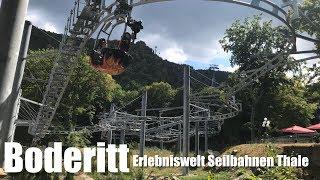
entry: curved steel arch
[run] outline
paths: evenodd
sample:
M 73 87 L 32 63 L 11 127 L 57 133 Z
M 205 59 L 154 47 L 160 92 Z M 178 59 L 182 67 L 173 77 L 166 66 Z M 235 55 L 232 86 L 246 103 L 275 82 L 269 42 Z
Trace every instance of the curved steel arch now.
M 293 35 L 297 38 L 303 39 L 311 42 L 316 43 L 320 42 L 319 40 L 296 33 L 296 31 L 291 25 L 288 18 L 288 13 L 282 8 L 272 2 L 268 0 L 251 0 L 251 2 L 250 3 L 242 1 L 236 0 L 205 0 L 203 1 L 220 2 L 235 4 L 255 9 L 268 14 L 272 16 L 280 21 L 285 25 L 286 25 L 292 34 Z M 132 3 L 131 6 L 134 7 L 141 6 L 147 4 L 157 3 L 164 2 L 171 2 L 175 0 L 139 0 L 137 1 Z M 100 22 L 100 25 L 109 23 L 107 19 L 103 18 L 102 18 Z M 261 6 L 261 3 L 265 3 L 263 4 L 270 7 L 268 8 L 272 8 L 272 10 L 268 10 L 267 8 Z M 102 26 L 98 34 L 96 39 L 98 39 L 100 34 L 100 32 L 106 27 Z M 117 24 L 113 26 L 113 30 L 117 25 L 123 24 L 121 23 L 117 23 Z M 108 38 L 108 40 L 111 34 L 109 33 Z M 116 5 L 114 2 L 112 5 Z M 112 34 L 112 29 L 111 32 Z
M 115 25 L 109 24 L 113 21 L 125 16 L 114 16 L 114 9 L 117 4 L 116 1 L 105 8 L 105 1 L 101 0 L 102 4 L 98 7 L 96 11 L 92 11 L 90 0 L 83 0 L 85 5 L 80 11 L 80 15 L 78 15 L 80 3 L 80 0 L 75 0 L 75 5 L 69 16 L 65 29 L 65 31 L 59 50 L 60 54 L 55 61 L 55 64 L 51 72 L 48 84 L 43 99 L 42 104 L 45 104 L 40 109 L 34 123 L 35 125 L 29 127 L 29 133 L 36 136 L 36 139 L 43 137 L 46 133 L 49 127 L 61 100 L 69 80 L 72 71 L 76 63 L 76 60 L 80 55 L 83 50 L 86 43 L 100 27 L 100 29 L 97 38 L 103 30 L 108 30 L 110 27 L 108 38 L 109 38 L 114 28 L 123 22 L 118 21 Z M 287 19 L 288 19 L 288 15 L 285 10 L 273 3 L 267 0 L 252 0 L 251 3 L 235 0 L 206 0 L 209 1 L 216 1 L 236 4 L 256 9 L 271 15 L 285 24 L 296 37 L 312 42 L 318 42 L 320 41 L 301 35 L 297 34 Z M 131 2 L 132 7 L 140 6 L 146 4 L 161 2 L 168 2 L 174 0 L 139 0 Z M 259 5 L 262 2 L 273 9 L 269 10 Z M 82 13 L 86 16 L 81 17 Z M 81 38 L 81 42 L 77 41 Z
M 252 0 L 251 4 L 243 1 L 233 0 L 203 0 L 206 1 L 212 1 L 229 3 L 236 4 L 243 6 L 249 7 L 258 10 L 262 11 L 271 15 L 275 17 L 287 25 L 288 25 L 291 27 L 289 23 L 283 18 L 279 15 L 279 12 L 286 17 L 287 16 L 287 12 L 275 4 L 270 1 L 266 0 Z M 175 1 L 173 0 L 139 0 L 141 1 L 132 4 L 133 7 L 138 6 L 140 6 L 146 4 L 161 2 L 166 2 Z M 259 6 L 261 1 L 267 4 L 268 5 L 272 6 L 273 10 L 273 11 L 268 10 Z
M 294 28 L 293 28 L 288 20 L 288 13 L 282 8 L 272 2 L 268 0 L 251 0 L 251 3 L 246 2 L 239 0 L 203 0 L 206 1 L 212 1 L 236 4 L 258 10 L 268 14 L 274 17 L 279 20 L 286 25 L 295 36 L 299 38 L 304 39 L 311 42 L 320 42 L 320 40 L 315 39 L 299 34 L 296 33 Z M 140 6 L 146 4 L 161 2 L 166 2 L 175 1 L 173 0 L 139 0 L 139 1 L 132 4 L 133 7 L 138 6 Z M 262 2 L 266 5 L 272 8 L 272 10 L 269 10 L 259 5 Z

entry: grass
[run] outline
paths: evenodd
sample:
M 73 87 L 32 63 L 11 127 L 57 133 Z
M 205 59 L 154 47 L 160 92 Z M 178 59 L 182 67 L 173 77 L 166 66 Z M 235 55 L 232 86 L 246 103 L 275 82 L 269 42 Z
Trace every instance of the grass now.
M 269 154 L 267 153 L 269 148 L 270 147 L 267 147 L 271 145 L 270 143 L 268 144 L 243 144 L 227 148 L 224 152 L 223 154 L 231 154 L 235 151 L 237 155 L 242 156 L 246 155 L 253 156 L 260 156 L 258 157 L 264 156 L 268 156 Z M 319 144 L 311 143 L 290 143 L 286 144 L 274 143 L 276 144 L 272 144 L 273 147 L 275 151 L 279 154 L 281 154 L 288 148 L 310 148 L 318 146 L 320 146 Z
M 234 146 L 227 149 L 223 154 L 231 154 L 236 153 L 237 156 L 242 156 L 246 155 L 260 157 L 264 156 L 268 156 L 268 150 L 267 152 L 268 146 L 268 144 L 241 144 L 243 145 Z M 278 153 L 281 153 L 282 151 L 283 150 L 277 147 L 276 147 L 276 151 L 277 149 Z

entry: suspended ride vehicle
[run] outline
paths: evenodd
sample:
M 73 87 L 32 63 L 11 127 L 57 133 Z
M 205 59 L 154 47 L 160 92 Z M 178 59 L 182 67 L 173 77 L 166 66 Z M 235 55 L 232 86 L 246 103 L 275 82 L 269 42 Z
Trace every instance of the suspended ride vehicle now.
M 138 33 L 143 29 L 142 22 L 140 21 L 131 20 L 130 18 L 126 18 L 128 19 L 124 27 L 131 27 L 132 33 L 126 32 L 126 28 L 122 36 L 120 41 L 116 41 L 116 47 L 111 47 L 105 39 L 99 39 L 96 48 L 94 48 L 89 56 L 92 67 L 98 70 L 111 75 L 118 75 L 124 72 L 131 63 L 132 59 L 128 52 L 130 48 L 131 44 L 133 44 L 135 40 Z
M 130 45 L 130 41 L 126 40 L 125 37 L 126 39 L 128 35 L 129 34 L 125 33 L 120 41 L 116 42 L 118 43 L 118 48 L 109 48 L 108 49 L 107 44 L 105 39 L 100 39 L 99 41 L 98 48 L 92 51 L 90 55 L 91 65 L 96 69 L 111 75 L 118 75 L 125 71 L 126 68 L 128 67 L 132 60 L 132 57 L 127 53 L 129 49 Z

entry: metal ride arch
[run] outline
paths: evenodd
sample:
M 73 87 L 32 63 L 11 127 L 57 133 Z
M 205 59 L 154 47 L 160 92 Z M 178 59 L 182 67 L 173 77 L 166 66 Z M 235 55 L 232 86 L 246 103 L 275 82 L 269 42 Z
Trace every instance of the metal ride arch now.
M 114 29 L 119 25 L 123 24 L 130 16 L 133 7 L 147 4 L 174 1 L 172 0 L 129 0 L 128 4 L 131 9 L 127 10 L 119 9 L 119 2 L 117 1 L 107 5 L 104 0 L 75 0 L 74 5 L 70 12 L 65 29 L 63 37 L 59 49 L 59 54 L 55 61 L 53 69 L 51 71 L 49 80 L 41 104 L 40 108 L 34 121 L 29 125 L 29 133 L 35 136 L 34 140 L 36 141 L 42 138 L 47 134 L 53 118 L 61 100 L 68 83 L 70 75 L 74 68 L 77 60 L 85 46 L 86 42 L 97 32 L 97 40 L 102 33 L 106 35 L 109 39 Z M 210 1 L 216 1 L 230 3 L 253 8 L 271 15 L 285 24 L 294 38 L 300 38 L 313 43 L 320 41 L 297 33 L 291 25 L 288 9 L 293 10 L 293 18 L 299 18 L 300 13 L 297 4 L 295 0 L 289 1 L 285 1 L 281 7 L 267 0 L 253 0 L 248 2 L 233 0 L 207 0 Z M 244 87 L 254 79 L 265 74 L 272 69 L 284 64 L 282 63 L 273 63 L 280 57 L 276 57 L 264 66 L 249 74 L 238 84 L 228 90 L 230 97 L 240 89 Z M 218 121 L 235 116 L 241 110 L 241 106 L 234 101 L 231 105 L 235 111 L 222 115 L 214 115 L 208 119 Z M 141 116 L 125 115 L 115 111 L 119 119 L 130 119 L 130 122 L 135 119 L 141 120 Z M 176 126 L 175 121 L 168 119 L 166 125 L 158 126 L 164 129 Z M 307 51 L 302 51 L 286 52 L 286 55 L 294 54 L 313 53 L 317 51 L 309 50 Z M 106 127 L 111 127 L 115 128 L 117 124 L 113 120 L 103 128 L 98 128 L 98 131 L 104 131 Z M 154 128 L 148 132 L 151 138 L 160 131 Z M 297 60 L 297 62 L 313 59 L 320 56 L 313 56 L 308 58 Z M 191 104 L 201 109 L 204 104 L 198 103 Z M 192 99 L 192 94 L 189 102 L 195 101 L 199 102 L 202 99 Z M 173 131 L 174 137 L 179 135 Z M 111 118 L 104 118 L 103 122 Z

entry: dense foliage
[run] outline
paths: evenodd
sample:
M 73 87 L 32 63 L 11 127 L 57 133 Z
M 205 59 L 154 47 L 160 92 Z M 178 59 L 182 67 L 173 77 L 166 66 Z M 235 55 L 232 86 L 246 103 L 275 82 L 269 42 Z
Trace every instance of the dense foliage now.
M 255 133 L 260 132 L 262 122 L 265 116 L 271 121 L 274 128 L 278 129 L 290 126 L 294 124 L 304 126 L 308 125 L 314 117 L 314 113 L 316 109 L 317 104 L 309 101 L 306 95 L 306 87 L 297 79 L 287 77 L 287 73 L 297 71 L 298 64 L 291 63 L 293 59 L 285 55 L 279 59 L 287 65 L 274 68 L 255 80 L 239 92 L 237 97 L 243 102 L 244 109 L 243 114 L 237 117 L 238 121 L 232 124 L 227 123 L 226 125 L 243 128 L 232 130 L 240 133 L 246 129 L 251 131 L 251 140 L 256 139 Z M 234 75 L 242 73 L 241 75 L 231 77 L 229 83 L 233 85 L 237 83 L 251 73 L 243 73 L 244 70 L 248 72 L 259 69 L 271 61 L 277 54 L 293 48 L 294 44 L 283 35 L 284 27 L 272 27 L 272 21 L 262 22 L 261 16 L 256 16 L 250 19 L 246 19 L 244 22 L 237 21 L 226 31 L 225 36 L 220 42 L 225 50 L 231 52 L 232 56 L 230 60 L 233 65 L 239 66 L 239 70 Z M 228 135 L 229 131 L 224 135 Z
M 300 18 L 295 20 L 294 21 L 294 25 L 298 28 L 299 28 L 301 32 L 306 32 L 310 35 L 317 38 L 318 39 L 320 39 L 320 31 L 319 27 L 320 23 L 320 1 L 318 0 L 305 0 L 299 7 L 299 12 Z M 320 49 L 320 43 L 319 43 L 317 44 L 316 44 L 318 49 Z

